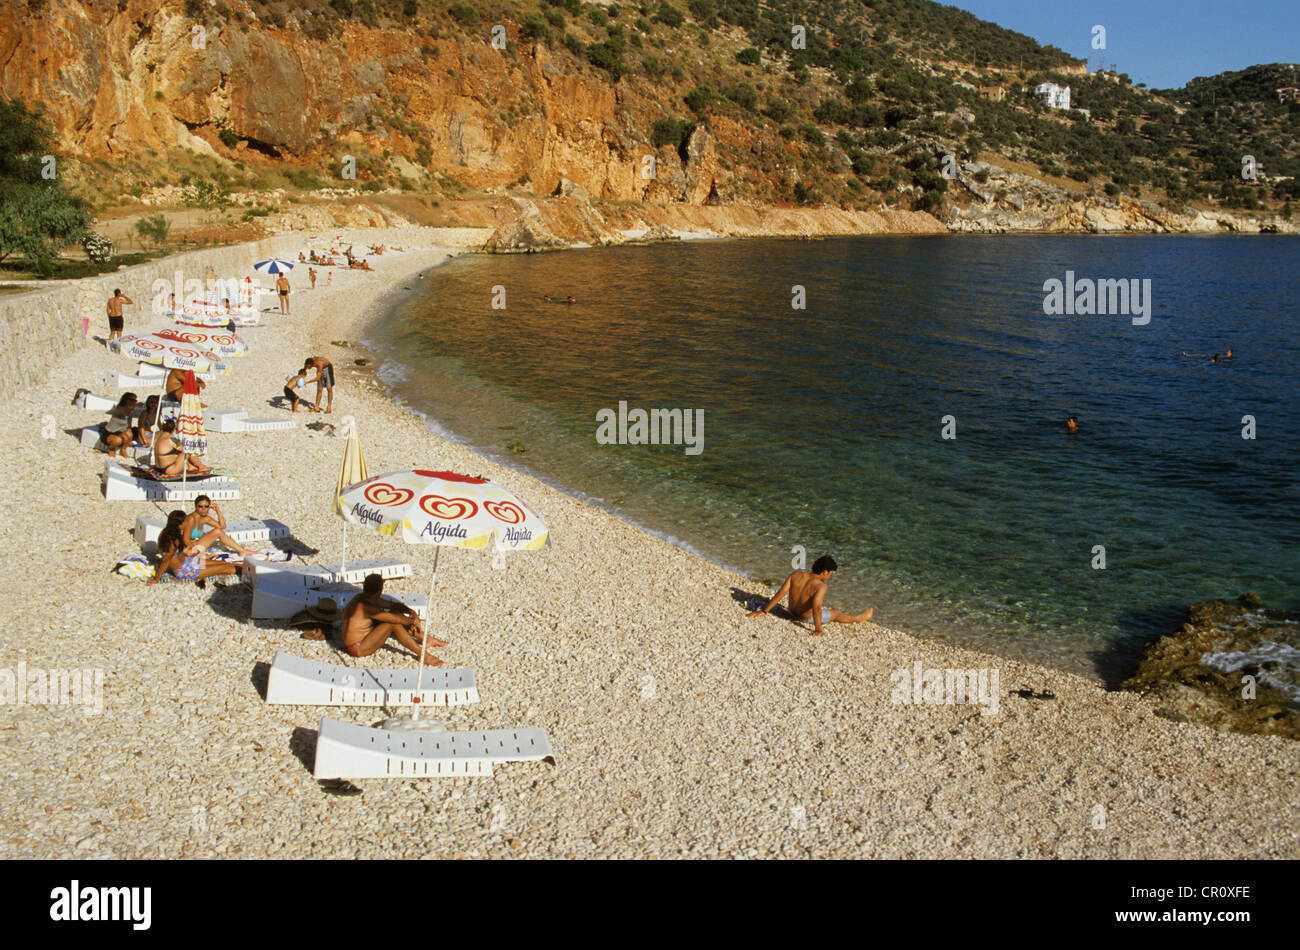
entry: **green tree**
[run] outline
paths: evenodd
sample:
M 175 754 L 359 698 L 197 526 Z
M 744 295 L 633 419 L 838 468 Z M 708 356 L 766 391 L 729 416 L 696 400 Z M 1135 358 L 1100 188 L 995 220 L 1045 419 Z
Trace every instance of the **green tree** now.
M 83 200 L 73 195 L 53 178 L 45 178 L 46 169 L 57 169 L 57 160 L 52 151 L 53 132 L 40 111 L 29 110 L 21 99 L 0 99 L 0 262 L 17 253 L 38 273 L 48 274 L 60 248 L 81 241 L 86 235 L 91 218 Z
M 143 240 L 147 239 L 156 246 L 165 243 L 170 230 L 170 224 L 165 217 L 161 213 L 149 216 L 144 216 L 135 222 L 134 229 L 138 236 Z

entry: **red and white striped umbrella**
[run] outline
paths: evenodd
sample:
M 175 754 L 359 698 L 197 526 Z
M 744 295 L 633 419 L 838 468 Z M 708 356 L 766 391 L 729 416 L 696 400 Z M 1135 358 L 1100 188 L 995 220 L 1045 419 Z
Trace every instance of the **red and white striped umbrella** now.
M 203 411 L 199 397 L 196 377 L 192 371 L 186 371 L 176 426 L 176 439 L 184 451 L 190 454 L 203 455 L 207 454 L 208 444 L 204 428 Z

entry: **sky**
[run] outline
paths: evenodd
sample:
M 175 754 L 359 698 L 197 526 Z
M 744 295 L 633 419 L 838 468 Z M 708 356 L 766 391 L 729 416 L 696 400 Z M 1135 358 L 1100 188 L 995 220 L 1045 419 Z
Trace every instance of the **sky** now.
M 1097 69 L 1101 59 L 1151 88 L 1180 88 L 1190 79 L 1259 64 L 1300 62 L 1300 0 L 1058 0 L 945 0 L 951 5 L 1087 60 L 1089 71 Z M 1093 49 L 1094 27 L 1105 27 L 1105 49 Z

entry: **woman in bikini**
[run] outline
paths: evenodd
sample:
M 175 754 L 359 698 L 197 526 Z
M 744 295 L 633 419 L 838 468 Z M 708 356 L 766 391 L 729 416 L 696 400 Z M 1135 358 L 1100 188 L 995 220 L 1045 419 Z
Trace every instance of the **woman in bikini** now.
M 241 573 L 242 565 L 218 561 L 209 563 L 206 558 L 206 549 L 196 546 L 186 548 L 182 540 L 181 525 L 186 517 L 185 512 L 177 510 L 170 513 L 167 524 L 158 536 L 157 544 L 162 560 L 154 576 L 147 583 L 147 587 L 155 584 L 169 571 L 175 579 L 201 582 L 211 576 L 237 574 Z
M 195 501 L 195 511 L 184 519 L 180 527 L 182 538 L 186 540 L 187 548 L 186 553 L 206 552 L 214 543 L 219 542 L 231 550 L 243 556 L 250 556 L 260 554 L 257 550 L 245 548 L 226 535 L 226 522 L 220 508 L 206 495 L 199 495 Z
M 211 473 L 211 468 L 203 465 L 192 455 L 186 455 L 174 440 L 175 424 L 174 420 L 166 420 L 159 425 L 157 434 L 154 439 L 154 467 L 163 476 L 178 476 L 182 474 L 187 462 L 189 467 L 185 474 L 197 475 Z

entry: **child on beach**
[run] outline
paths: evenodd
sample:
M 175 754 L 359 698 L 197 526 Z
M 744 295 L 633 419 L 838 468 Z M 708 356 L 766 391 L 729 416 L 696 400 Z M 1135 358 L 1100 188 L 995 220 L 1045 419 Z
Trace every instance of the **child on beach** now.
M 305 368 L 288 378 L 284 387 L 284 394 L 289 400 L 292 412 L 296 414 L 299 410 L 298 405 L 302 399 L 297 392 L 305 384 L 306 370 Z

